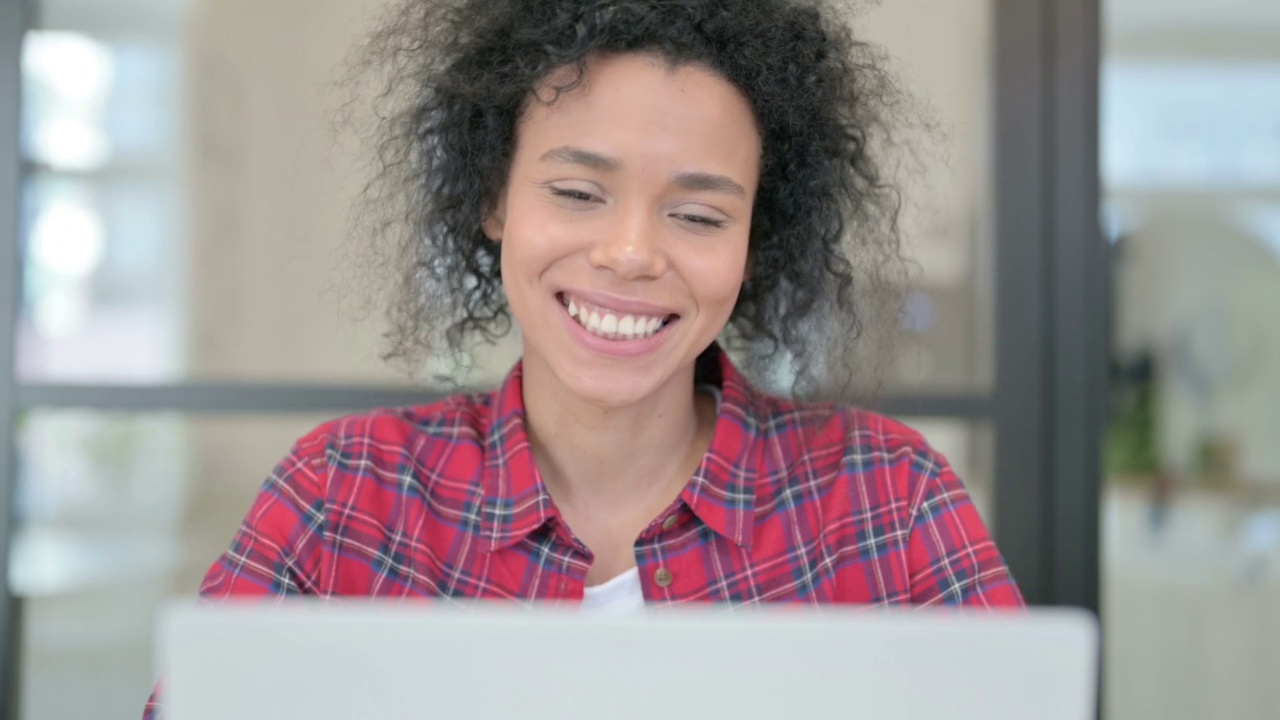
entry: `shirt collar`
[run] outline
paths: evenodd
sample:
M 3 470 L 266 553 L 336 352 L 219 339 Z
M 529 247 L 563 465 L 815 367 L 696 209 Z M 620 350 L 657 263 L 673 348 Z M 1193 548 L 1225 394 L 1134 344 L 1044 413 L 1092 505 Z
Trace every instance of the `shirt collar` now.
M 718 385 L 721 396 L 712 440 L 708 450 L 680 497 L 695 515 L 713 531 L 743 547 L 749 547 L 753 532 L 757 475 L 763 466 L 762 430 L 756 411 L 756 393 L 717 344 L 699 358 L 695 372 L 695 383 Z M 479 528 L 490 551 L 511 546 L 547 522 L 555 513 L 553 502 L 537 470 L 526 430 L 522 391 L 523 365 L 518 362 L 494 394 L 490 422 L 486 435 Z

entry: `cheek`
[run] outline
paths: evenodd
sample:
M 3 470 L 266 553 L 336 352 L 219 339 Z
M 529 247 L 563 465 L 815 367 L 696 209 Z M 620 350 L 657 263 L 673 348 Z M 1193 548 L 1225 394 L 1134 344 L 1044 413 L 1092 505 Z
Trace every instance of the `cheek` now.
M 517 205 L 510 208 L 502 241 L 502 267 L 504 283 L 525 283 L 541 274 L 550 261 L 555 244 L 551 239 L 556 236 L 556 229 L 550 226 L 536 213 Z
M 546 203 L 527 199 L 519 199 L 509 205 L 503 251 L 503 272 L 512 272 L 525 276 L 540 274 L 557 260 L 572 252 L 578 241 L 581 229 L 574 224 L 565 222 L 563 213 L 558 213 Z
M 747 254 L 747 238 L 743 237 L 736 239 L 720 238 L 728 241 L 723 246 L 712 248 L 714 252 L 699 253 L 698 257 L 692 261 L 688 281 L 704 309 L 724 315 L 727 319 L 734 306 L 744 280 Z

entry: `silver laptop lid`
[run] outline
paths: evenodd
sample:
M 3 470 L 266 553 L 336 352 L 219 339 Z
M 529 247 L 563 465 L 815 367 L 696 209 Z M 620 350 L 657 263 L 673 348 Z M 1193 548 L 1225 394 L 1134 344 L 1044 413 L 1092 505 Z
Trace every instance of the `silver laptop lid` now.
M 676 608 L 623 617 L 585 615 L 575 609 L 539 609 L 506 605 L 406 604 L 297 601 L 271 605 L 238 603 L 215 606 L 174 606 L 163 617 L 158 660 L 166 679 L 163 717 L 167 720 L 286 719 L 327 720 L 449 718 L 545 720 L 572 718 L 646 719 L 863 718 L 915 720 L 1084 720 L 1095 716 L 1098 637 L 1096 620 L 1084 611 L 1056 610 L 993 614 L 940 611 L 773 607 L 756 609 Z

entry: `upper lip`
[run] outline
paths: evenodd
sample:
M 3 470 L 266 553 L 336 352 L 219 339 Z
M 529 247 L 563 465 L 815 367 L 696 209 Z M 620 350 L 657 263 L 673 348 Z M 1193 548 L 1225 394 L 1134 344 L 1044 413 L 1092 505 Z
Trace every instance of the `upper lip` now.
M 641 300 L 621 297 L 607 293 L 569 289 L 562 289 L 559 294 L 582 300 L 596 306 L 623 314 L 664 317 L 677 314 L 673 309 Z

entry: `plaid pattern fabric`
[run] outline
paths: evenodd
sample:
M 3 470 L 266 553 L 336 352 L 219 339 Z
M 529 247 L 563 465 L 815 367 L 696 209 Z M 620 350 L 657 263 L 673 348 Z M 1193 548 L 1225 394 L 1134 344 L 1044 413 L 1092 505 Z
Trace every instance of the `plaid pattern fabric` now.
M 637 538 L 636 557 L 646 602 L 759 602 L 1022 606 L 1022 597 L 959 478 L 918 433 L 886 417 L 830 404 L 797 404 L 756 392 L 718 350 L 697 379 L 720 388 L 720 408 L 711 446 L 684 492 Z M 538 475 L 524 425 L 521 365 L 516 365 L 500 388 L 491 394 L 455 396 L 430 406 L 372 412 L 328 422 L 302 438 L 266 481 L 229 548 L 210 568 L 200 589 L 203 597 L 303 594 L 356 596 L 490 598 L 558 603 L 581 601 L 592 554 L 566 528 Z M 156 717 L 154 696 L 144 717 Z

